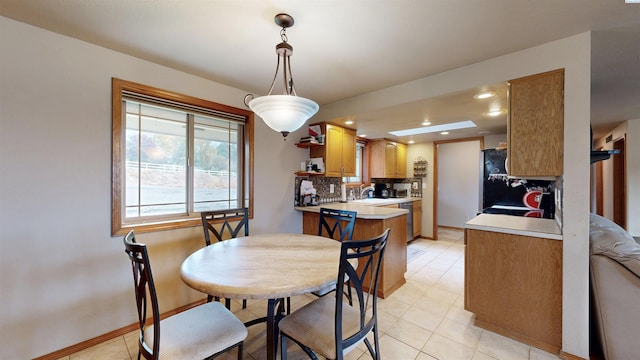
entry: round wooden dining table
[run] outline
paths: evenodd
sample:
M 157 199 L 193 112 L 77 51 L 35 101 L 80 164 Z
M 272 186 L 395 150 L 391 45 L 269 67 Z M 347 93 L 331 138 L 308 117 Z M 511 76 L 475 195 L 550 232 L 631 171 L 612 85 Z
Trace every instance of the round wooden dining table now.
M 212 296 L 241 299 L 268 299 L 267 320 L 267 359 L 276 359 L 278 335 L 277 323 L 284 314 L 284 298 L 316 291 L 336 283 L 339 265 L 341 243 L 325 237 L 302 234 L 286 234 L 269 234 L 253 235 L 221 241 L 200 249 L 188 257 L 181 266 L 181 278 L 189 287 Z

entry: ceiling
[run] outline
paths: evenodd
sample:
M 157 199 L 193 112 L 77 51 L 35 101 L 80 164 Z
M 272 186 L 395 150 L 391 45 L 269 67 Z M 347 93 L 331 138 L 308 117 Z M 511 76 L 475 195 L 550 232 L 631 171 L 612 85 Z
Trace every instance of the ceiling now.
M 214 0 L 0 0 L 0 15 L 4 16 L 261 95 L 266 93 L 274 75 L 276 58 L 274 47 L 280 41 L 279 30 L 273 20 L 275 13 L 286 12 L 294 17 L 295 25 L 287 31 L 288 41 L 294 48 L 291 65 L 298 95 L 312 99 L 322 105 L 439 73 L 587 31 L 592 30 L 592 100 L 591 119 L 596 136 L 602 135 L 624 120 L 640 117 L 640 4 L 625 4 L 624 0 L 420 0 L 369 1 L 353 0 L 310 0 L 302 1 Z M 426 99 L 373 113 L 351 114 L 360 135 L 365 133 L 371 138 L 390 137 L 386 132 L 419 126 L 423 119 L 429 119 L 433 125 L 453 121 L 471 120 L 481 125 L 471 130 L 455 130 L 447 138 L 478 136 L 479 132 L 506 133 L 506 113 L 491 119 L 486 114 L 490 107 L 506 108 L 506 82 L 436 98 Z M 486 89 L 495 90 L 497 97 L 481 101 L 473 99 L 473 94 Z M 416 142 L 446 139 L 437 133 L 415 137 Z

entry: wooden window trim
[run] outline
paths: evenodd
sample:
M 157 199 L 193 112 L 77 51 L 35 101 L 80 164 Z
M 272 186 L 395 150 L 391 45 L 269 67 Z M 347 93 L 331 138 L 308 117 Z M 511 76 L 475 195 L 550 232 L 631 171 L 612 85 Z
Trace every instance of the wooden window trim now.
M 123 168 L 122 159 L 125 149 L 125 129 L 122 123 L 122 95 L 124 90 L 163 99 L 243 116 L 246 118 L 245 127 L 244 151 L 247 155 L 245 167 L 248 184 L 249 218 L 253 218 L 254 164 L 254 114 L 250 111 L 197 98 L 169 91 L 116 78 L 112 78 L 112 175 L 111 232 L 112 236 L 123 235 L 133 228 L 139 233 L 176 229 L 197 226 L 201 226 L 200 218 L 175 219 L 164 221 L 159 221 L 142 224 L 126 225 L 122 223 L 122 201 L 123 203 L 122 174 Z

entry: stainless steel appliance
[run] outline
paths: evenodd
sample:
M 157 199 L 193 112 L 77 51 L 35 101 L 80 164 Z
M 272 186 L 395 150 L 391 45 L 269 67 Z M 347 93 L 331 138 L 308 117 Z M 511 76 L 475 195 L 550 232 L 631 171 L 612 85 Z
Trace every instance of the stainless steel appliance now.
M 404 203 L 400 203 L 398 207 L 403 209 L 407 209 L 409 212 L 407 215 L 407 228 L 406 241 L 408 242 L 412 240 L 413 240 L 413 202 L 402 202 Z

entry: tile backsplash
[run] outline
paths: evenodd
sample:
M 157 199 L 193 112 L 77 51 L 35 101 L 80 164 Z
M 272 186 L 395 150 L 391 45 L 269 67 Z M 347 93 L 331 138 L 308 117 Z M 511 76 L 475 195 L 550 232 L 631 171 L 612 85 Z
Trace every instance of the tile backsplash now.
M 341 177 L 336 177 L 309 176 L 311 177 L 295 177 L 294 202 L 294 206 L 305 206 L 304 194 L 300 194 L 300 188 L 303 180 L 311 181 L 316 192 L 317 197 L 316 200 L 318 205 L 341 201 L 342 197 L 341 182 Z M 371 183 L 386 183 L 395 189 L 407 191 L 407 196 L 414 197 L 422 197 L 422 178 L 390 179 L 374 178 Z M 358 199 L 360 198 L 360 186 L 346 186 L 347 198 L 352 194 Z M 333 192 L 330 191 L 333 186 Z

